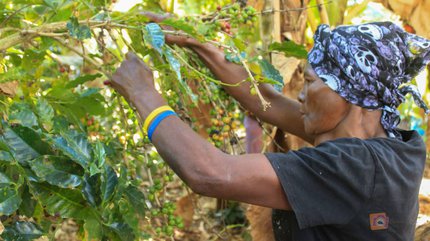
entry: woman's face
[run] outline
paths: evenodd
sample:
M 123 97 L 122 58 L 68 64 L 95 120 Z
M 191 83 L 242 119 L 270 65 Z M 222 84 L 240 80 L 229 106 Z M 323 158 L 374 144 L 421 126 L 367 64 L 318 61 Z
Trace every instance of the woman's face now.
M 346 116 L 349 110 L 350 104 L 339 95 L 327 86 L 317 75 L 309 64 L 308 64 L 305 71 L 305 84 L 298 98 L 301 104 L 302 104 L 300 109 L 304 123 L 305 132 L 310 135 L 317 135 L 329 132 L 335 129 L 338 125 Z

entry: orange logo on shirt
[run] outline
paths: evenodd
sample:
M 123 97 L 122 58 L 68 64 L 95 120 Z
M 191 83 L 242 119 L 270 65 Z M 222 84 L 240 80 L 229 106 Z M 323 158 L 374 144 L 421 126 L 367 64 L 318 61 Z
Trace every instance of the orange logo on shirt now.
M 385 214 L 387 213 L 371 213 L 373 214 L 369 214 L 370 222 L 370 229 L 373 230 L 381 230 L 388 229 L 389 219 L 389 217 Z

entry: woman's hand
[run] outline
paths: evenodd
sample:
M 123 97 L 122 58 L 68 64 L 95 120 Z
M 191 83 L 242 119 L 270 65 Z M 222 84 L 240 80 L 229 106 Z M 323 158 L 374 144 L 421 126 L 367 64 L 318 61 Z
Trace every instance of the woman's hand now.
M 154 87 L 154 83 L 153 74 L 150 68 L 137 56 L 134 53 L 130 52 L 126 55 L 126 60 L 123 61 L 120 66 L 112 77 L 111 85 L 116 90 L 130 102 L 137 107 L 140 114 L 144 117 L 155 108 L 165 104 L 164 100 Z
M 191 47 L 200 44 L 200 42 L 195 39 L 191 37 L 175 35 L 170 34 L 166 34 L 165 36 L 165 40 L 167 44 L 172 45 L 176 45 L 180 47 Z M 159 23 L 168 18 L 170 18 L 174 17 L 173 15 L 169 14 L 167 14 L 163 15 L 150 12 L 142 12 L 141 14 L 148 18 L 151 22 Z M 175 31 L 175 29 L 171 27 L 167 26 L 163 26 L 163 29 Z

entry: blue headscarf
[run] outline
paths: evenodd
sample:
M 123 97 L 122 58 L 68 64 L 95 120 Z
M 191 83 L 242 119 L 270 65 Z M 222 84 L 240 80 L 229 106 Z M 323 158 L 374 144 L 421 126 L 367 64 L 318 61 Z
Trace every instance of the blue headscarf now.
M 416 86 L 409 84 L 412 79 L 422 71 L 430 60 L 430 41 L 415 35 L 410 34 L 391 22 L 376 22 L 360 25 L 340 26 L 332 30 L 326 25 L 320 25 L 314 36 L 314 46 L 308 55 L 308 61 L 318 75 L 327 85 L 350 103 L 369 109 L 378 109 L 382 110 L 381 124 L 389 136 L 399 138 L 399 134 L 395 129 L 400 121 L 400 115 L 397 108 L 405 99 L 405 94 L 411 93 L 416 103 L 428 113 L 429 111 L 426 105 L 422 100 Z

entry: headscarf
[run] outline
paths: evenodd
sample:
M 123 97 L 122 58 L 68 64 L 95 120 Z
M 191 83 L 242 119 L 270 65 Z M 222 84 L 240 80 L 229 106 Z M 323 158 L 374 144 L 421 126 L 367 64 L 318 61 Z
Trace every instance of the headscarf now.
M 382 110 L 381 124 L 390 137 L 400 138 L 400 134 L 395 129 L 400 121 L 400 115 L 397 108 L 405 99 L 405 94 L 411 93 L 418 106 L 429 112 L 416 87 L 409 82 L 422 71 L 430 60 L 430 41 L 421 37 L 408 33 L 396 25 L 390 22 L 375 22 L 360 25 L 340 26 L 332 30 L 326 25 L 320 25 L 314 36 L 314 46 L 308 55 L 308 61 L 316 73 L 327 85 L 350 103 L 369 109 L 378 109 Z

